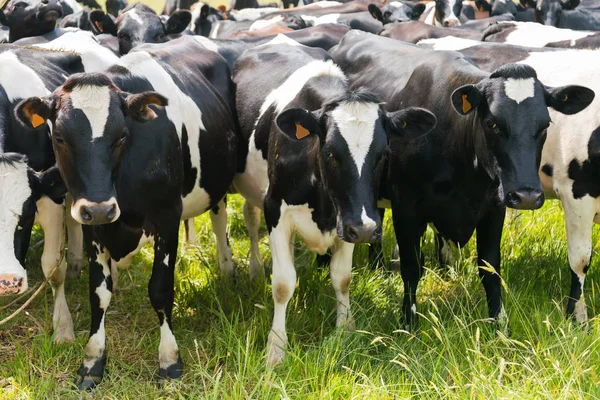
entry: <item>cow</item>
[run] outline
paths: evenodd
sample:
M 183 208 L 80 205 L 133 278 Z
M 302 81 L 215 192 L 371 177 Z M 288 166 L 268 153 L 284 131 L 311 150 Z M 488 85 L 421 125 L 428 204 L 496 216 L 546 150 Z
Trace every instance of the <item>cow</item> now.
M 600 99 L 597 95 L 591 104 L 583 111 L 574 115 L 565 115 L 551 110 L 550 115 L 553 122 L 548 129 L 546 139 L 542 149 L 538 173 L 547 199 L 560 199 L 564 210 L 568 248 L 568 261 L 571 271 L 571 285 L 566 307 L 567 315 L 580 323 L 586 323 L 588 316 L 584 295 L 584 281 L 590 265 L 593 245 L 592 240 L 592 225 L 599 222 L 597 216 L 600 210 L 600 196 L 598 174 L 599 169 Z M 596 51 L 582 50 L 560 50 L 538 49 L 492 43 L 474 43 L 469 47 L 465 42 L 460 51 L 483 68 L 490 70 L 506 63 L 515 63 L 531 65 L 544 82 L 557 85 L 576 84 L 590 86 L 596 93 L 600 92 L 597 67 L 600 62 L 600 53 Z M 436 48 L 447 48 L 452 43 L 436 43 Z
M 597 9 L 589 9 L 584 7 L 576 8 L 580 4 L 580 0 L 537 0 L 534 12 L 534 21 L 542 24 L 561 28 L 579 30 L 600 30 L 600 16 Z
M 235 175 L 234 186 L 245 197 L 244 216 L 250 232 L 251 246 L 251 278 L 262 274 L 257 252 L 260 209 L 264 210 L 273 262 L 272 287 L 275 305 L 273 325 L 267 343 L 267 364 L 276 365 L 283 359 L 287 340 L 285 325 L 286 307 L 293 294 L 296 280 L 292 247 L 294 232 L 301 236 L 310 250 L 322 254 L 332 248 L 331 277 L 338 302 L 336 326 L 352 327 L 349 298 L 350 276 L 354 243 L 377 241 L 381 234 L 381 221 L 376 206 L 377 183 L 390 142 L 418 137 L 430 130 L 435 123 L 433 115 L 426 110 L 411 108 L 385 113 L 376 98 L 362 91 L 349 92 L 345 75 L 331 60 L 324 50 L 281 43 L 263 45 L 246 51 L 235 64 L 233 78 L 236 85 L 236 103 L 242 131 L 249 148 L 242 173 Z
M 461 0 L 436 0 L 426 3 L 425 9 L 420 15 L 419 20 L 429 25 L 433 25 L 443 27 L 454 27 L 461 24 L 460 19 L 459 19 L 463 5 Z
M 573 85 L 551 88 L 539 81 L 533 68 L 517 64 L 507 64 L 490 73 L 481 70 L 460 53 L 429 50 L 378 36 L 351 30 L 329 53 L 347 75 L 352 87 L 368 86 L 392 109 L 401 105 L 429 108 L 436 116 L 438 123 L 426 139 L 398 148 L 392 144 L 383 197 L 390 200 L 396 237 L 399 246 L 400 270 L 404 284 L 403 317 L 409 327 L 417 322 L 416 290 L 422 271 L 421 237 L 428 223 L 432 223 L 442 237 L 462 246 L 468 241 L 476 228 L 479 272 L 486 293 L 489 315 L 501 326 L 506 326 L 506 316 L 501 298 L 500 271 L 500 244 L 506 207 L 521 209 L 538 209 L 545 203 L 538 172 L 536 152 L 551 121 L 547 106 L 566 114 L 575 114 L 590 104 L 595 92 L 585 87 Z M 384 85 L 381 76 L 387 76 Z
M 369 4 L 368 9 L 373 18 L 379 21 L 384 25 L 389 23 L 404 22 L 412 20 L 418 20 L 425 9 L 425 4 L 419 3 L 414 4 L 408 2 L 392 1 L 385 4 L 381 7 L 377 4 Z
M 0 11 L 0 23 L 9 28 L 9 42 L 13 42 L 24 37 L 41 35 L 53 31 L 57 21 L 63 14 L 60 3 L 56 0 L 9 0 Z
M 9 28 L 0 23 L 0 44 L 3 43 L 7 43 L 9 40 Z
M 487 42 L 497 42 L 524 46 L 533 47 L 543 47 L 551 43 L 569 41 L 569 44 L 576 45 L 577 41 L 597 34 L 597 32 L 589 31 L 579 31 L 567 29 L 562 29 L 551 26 L 528 22 L 503 22 L 490 26 L 483 32 L 481 40 Z
M 199 2 L 193 4 L 191 7 L 191 20 L 189 28 L 194 34 L 208 37 L 211 31 L 213 24 L 224 19 L 219 10 L 215 9 L 204 3 Z
M 23 126 L 19 121 L 23 112 L 29 112 L 19 108 L 20 100 L 33 96 L 45 96 L 62 84 L 68 75 L 85 70 L 82 57 L 66 51 L 25 48 L 5 44 L 0 50 L 0 233 L 0 295 L 20 293 L 28 289 L 28 281 L 25 266 L 25 257 L 29 247 L 31 230 L 34 224 L 39 224 L 44 232 L 44 242 L 41 263 L 42 269 L 52 288 L 54 298 L 53 323 L 55 343 L 74 341 L 73 322 L 66 302 L 64 284 L 67 266 L 64 259 L 65 233 L 64 229 L 65 219 L 67 223 L 69 246 L 67 258 L 69 268 L 79 270 L 84 267 L 81 228 L 65 214 L 65 197 L 66 189 L 57 168 L 49 136 L 53 128 L 37 116 L 34 124 Z
M 76 381 L 77 388 L 83 390 L 92 388 L 102 380 L 107 359 L 104 322 L 112 291 L 111 270 L 114 264 L 129 264 L 132 257 L 144 243 L 154 243 L 155 256 L 149 286 L 149 298 L 159 318 L 161 337 L 159 348 L 159 377 L 164 378 L 180 378 L 182 365 L 172 326 L 174 269 L 177 256 L 179 221 L 211 210 L 211 217 L 220 245 L 226 245 L 226 210 L 223 200 L 237 169 L 237 140 L 233 115 L 225 99 L 221 98 L 202 72 L 209 66 L 228 70 L 225 60 L 185 37 L 163 44 L 147 44 L 121 59 L 104 73 L 88 73 L 71 75 L 64 84 L 48 96 L 28 98 L 19 103 L 18 114 L 26 125 L 34 122 L 33 115 L 47 119 L 53 127 L 52 140 L 58 168 L 73 199 L 70 214 L 84 226 L 84 239 L 89 259 L 91 322 L 90 335 Z M 218 257 L 226 275 L 232 273 L 231 254 L 229 248 L 218 248 Z M 218 180 L 213 171 L 219 171 Z
M 513 1 L 501 0 L 492 0 L 491 4 L 484 0 L 476 0 L 475 5 L 479 10 L 488 12 L 490 17 L 498 16 L 509 13 L 509 14 L 513 15 L 516 21 L 528 22 L 532 22 L 535 20 L 533 11 L 536 5 L 535 0 L 521 0 L 518 4 Z
M 169 41 L 171 35 L 177 35 L 183 32 L 191 22 L 191 13 L 186 10 L 179 10 L 172 13 L 169 17 L 166 23 L 163 23 L 157 14 L 150 8 L 140 3 L 136 3 L 125 8 L 121 13 L 117 19 L 115 27 L 110 18 L 106 18 L 106 14 L 101 10 L 95 10 L 90 13 L 90 20 L 92 23 L 92 29 L 96 34 L 105 33 L 111 33 L 115 32 L 119 42 L 119 50 L 120 54 L 126 54 L 135 47 L 143 43 L 163 43 Z
M 411 21 L 402 23 L 386 24 L 379 34 L 381 36 L 412 43 L 416 43 L 424 39 L 436 38 L 449 36 L 477 40 L 482 36 L 481 32 L 475 30 L 454 28 L 449 27 L 445 28 L 426 24 L 419 21 Z

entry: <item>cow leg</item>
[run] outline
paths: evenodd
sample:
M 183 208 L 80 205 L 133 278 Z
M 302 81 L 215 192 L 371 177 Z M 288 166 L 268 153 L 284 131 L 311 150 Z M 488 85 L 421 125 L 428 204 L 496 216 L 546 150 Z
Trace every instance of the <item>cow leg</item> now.
M 591 261 L 592 247 L 592 235 L 593 221 L 595 214 L 595 199 L 586 196 L 580 199 L 567 198 L 562 201 L 564 209 L 568 248 L 568 258 L 571 269 L 571 287 L 566 311 L 568 316 L 571 316 L 576 322 L 585 323 L 587 320 L 587 309 L 583 292 L 585 277 Z
M 232 261 L 232 253 L 227 234 L 227 216 L 226 199 L 224 198 L 210 211 L 210 215 L 217 246 L 217 255 L 219 262 L 220 272 L 221 276 L 233 278 L 234 273 L 234 269 Z
M 91 317 L 91 323 L 90 336 L 86 345 L 84 355 L 84 360 L 78 371 L 78 376 L 75 382 L 79 390 L 90 390 L 102 381 L 107 359 L 105 332 L 105 317 L 112 295 L 111 263 L 109 251 L 102 245 L 94 241 L 93 227 L 85 227 L 85 239 L 89 260 L 89 282 Z
M 65 218 L 67 230 L 68 240 L 67 262 L 68 266 L 67 273 L 67 278 L 70 279 L 78 278 L 81 276 L 81 272 L 85 266 L 85 262 L 83 252 L 83 234 L 81 225 L 72 218 L 70 211 L 72 202 L 72 198 L 70 194 L 67 194 L 66 199 L 66 209 Z
M 74 334 L 72 318 L 67 305 L 64 288 L 64 283 L 67 269 L 67 265 L 64 259 L 64 246 L 65 242 L 64 219 L 65 210 L 63 204 L 57 204 L 47 197 L 42 197 L 37 203 L 37 210 L 36 220 L 42 228 L 44 232 L 44 244 L 41 262 L 42 267 L 45 277 L 48 278 L 54 295 L 54 309 L 53 313 L 54 343 L 66 342 L 70 342 L 75 339 Z M 54 270 L 54 274 L 50 275 Z
M 330 273 L 332 284 L 334 288 L 338 303 L 337 312 L 336 327 L 346 326 L 346 330 L 354 330 L 354 323 L 350 309 L 349 291 L 351 280 L 352 260 L 354 244 L 345 242 L 337 239 L 334 247 L 330 267 Z
M 253 205 L 247 200 L 245 200 L 243 208 L 243 213 L 246 226 L 249 232 L 250 246 L 250 252 L 249 273 L 251 280 L 264 279 L 264 270 L 259 248 L 259 239 L 260 217 L 261 210 Z
M 508 323 L 506 313 L 502 304 L 501 293 L 500 258 L 500 248 L 505 212 L 505 208 L 493 208 L 479 220 L 476 228 L 477 232 L 477 245 L 479 272 L 486 294 L 489 313 L 490 318 L 494 318 L 500 326 L 506 327 Z M 490 271 L 489 266 L 493 267 L 495 271 Z
M 384 266 L 385 262 L 383 252 L 382 240 L 374 242 L 369 245 L 369 261 L 372 267 Z M 383 223 L 385 215 L 385 209 L 383 208 L 378 209 L 380 214 L 382 223 Z
M 194 218 L 191 218 L 184 221 L 185 241 L 189 244 L 195 244 L 196 242 L 196 231 L 194 222 Z M 212 215 L 211 213 L 211 217 L 212 219 Z M 213 226 L 214 228 L 214 224 L 213 222 Z
M 274 302 L 274 317 L 271 332 L 269 333 L 267 347 L 267 364 L 273 366 L 278 364 L 283 360 L 285 349 L 287 345 L 286 322 L 286 311 L 287 305 L 294 292 L 296 281 L 296 274 L 293 257 L 290 244 L 292 237 L 291 233 L 287 230 L 283 223 L 280 223 L 281 226 L 272 229 L 269 238 L 272 257 L 273 261 L 272 282 L 272 291 Z
M 183 365 L 180 357 L 176 340 L 173 334 L 172 323 L 172 313 L 174 298 L 174 272 L 176 263 L 178 240 L 178 221 L 163 228 L 157 236 L 154 247 L 155 255 L 152 273 L 148 287 L 149 298 L 159 320 L 160 330 L 159 359 L 159 377 L 163 379 L 167 378 L 176 379 L 180 378 L 183 372 Z
M 422 256 L 420 247 L 421 237 L 425 231 L 426 225 L 422 224 L 415 220 L 410 220 L 402 218 L 393 212 L 393 219 L 395 232 L 399 250 L 400 262 L 400 270 L 404 286 L 403 313 L 405 322 L 409 327 L 415 325 L 417 321 L 416 291 L 422 272 Z

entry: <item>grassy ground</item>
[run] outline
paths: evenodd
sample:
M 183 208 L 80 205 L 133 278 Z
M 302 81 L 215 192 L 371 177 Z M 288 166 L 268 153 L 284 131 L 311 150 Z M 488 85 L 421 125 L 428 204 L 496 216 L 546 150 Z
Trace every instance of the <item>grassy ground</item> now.
M 542 211 L 524 213 L 519 219 L 507 223 L 502 248 L 503 276 L 507 283 L 505 296 L 511 331 L 508 337 L 486 322 L 485 297 L 474 264 L 474 242 L 464 249 L 455 266 L 440 272 L 428 257 L 428 270 L 419 289 L 420 326 L 417 332 L 404 332 L 400 318 L 402 283 L 399 274 L 370 268 L 365 245 L 356 249 L 350 299 L 358 327 L 352 334 L 335 330 L 335 297 L 326 271 L 313 265 L 313 256 L 297 243 L 298 287 L 288 309 L 289 354 L 283 364 L 274 370 L 264 368 L 265 346 L 273 311 L 269 285 L 255 288 L 247 279 L 249 245 L 243 222 L 240 197 L 230 199 L 229 231 L 238 273 L 235 285 L 218 279 L 214 244 L 208 216 L 196 219 L 199 246 L 181 248 L 176 283 L 175 332 L 185 365 L 184 380 L 165 389 L 157 386 L 159 327 L 146 295 L 152 257 L 150 248 L 142 251 L 130 271 L 120 273 L 120 289 L 113 297 L 106 321 L 109 357 L 106 378 L 98 389 L 83 395 L 72 390 L 71 383 L 82 358 L 90 321 L 86 271 L 80 280 L 67 282 L 67 298 L 73 315 L 77 339 L 75 343 L 57 346 L 52 344 L 51 327 L 52 294 L 47 288 L 24 313 L 0 329 L 0 399 L 69 399 L 73 398 L 124 399 L 162 398 L 257 399 L 378 399 L 425 398 L 525 399 L 536 398 L 562 399 L 593 398 L 599 397 L 599 347 L 600 320 L 595 318 L 584 329 L 565 320 L 564 311 L 570 278 L 567 262 L 564 226 L 560 204 L 548 203 Z M 586 294 L 591 317 L 600 313 L 598 265 L 595 261 L 590 270 Z M 38 247 L 29 256 L 31 286 L 42 280 Z M 389 256 L 392 246 L 392 226 L 388 217 L 384 246 Z M 270 264 L 267 237 L 260 242 L 264 259 Z M 425 243 L 426 252 L 433 255 L 433 242 L 430 234 Z M 16 307 L 0 311 L 1 319 Z M 42 239 L 38 231 L 32 242 Z M 10 299 L 0 298 L 0 307 Z

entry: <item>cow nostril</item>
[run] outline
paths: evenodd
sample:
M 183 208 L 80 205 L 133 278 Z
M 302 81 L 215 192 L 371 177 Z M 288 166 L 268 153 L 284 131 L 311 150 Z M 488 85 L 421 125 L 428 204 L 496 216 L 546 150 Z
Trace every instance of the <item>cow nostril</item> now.
M 80 211 L 81 218 L 85 221 L 91 221 L 92 219 L 92 215 L 90 211 L 87 207 L 83 206 L 81 212 Z
M 359 234 L 356 228 L 351 226 L 352 227 L 348 227 L 347 231 L 348 239 L 352 240 L 350 241 L 354 241 L 358 240 L 359 236 Z
M 107 219 L 110 221 L 112 221 L 114 219 L 116 212 L 116 205 L 113 204 L 110 209 L 107 215 Z
M 507 203 L 511 205 L 518 205 L 521 201 L 521 199 L 519 195 L 516 191 L 512 191 L 508 193 L 507 198 Z

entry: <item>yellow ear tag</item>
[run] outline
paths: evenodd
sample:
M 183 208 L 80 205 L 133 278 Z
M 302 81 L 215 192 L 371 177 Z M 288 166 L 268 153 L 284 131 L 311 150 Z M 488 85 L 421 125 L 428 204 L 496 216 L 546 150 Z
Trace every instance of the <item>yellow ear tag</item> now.
M 472 109 L 472 106 L 468 100 L 466 94 L 462 94 L 462 98 L 463 102 L 462 107 L 462 112 L 466 114 L 466 113 Z
M 563 99 L 562 100 L 563 102 L 567 102 L 568 98 L 568 96 L 569 95 L 565 94 Z
M 302 139 L 309 135 L 310 133 L 307 129 L 300 124 L 298 123 L 296 123 L 296 135 L 297 139 Z
M 103 34 L 103 28 L 102 24 L 98 21 L 95 21 L 95 25 L 101 34 L 102 32 Z
M 46 120 L 39 115 L 37 114 L 32 114 L 31 119 L 31 123 L 34 129 L 44 124 Z

